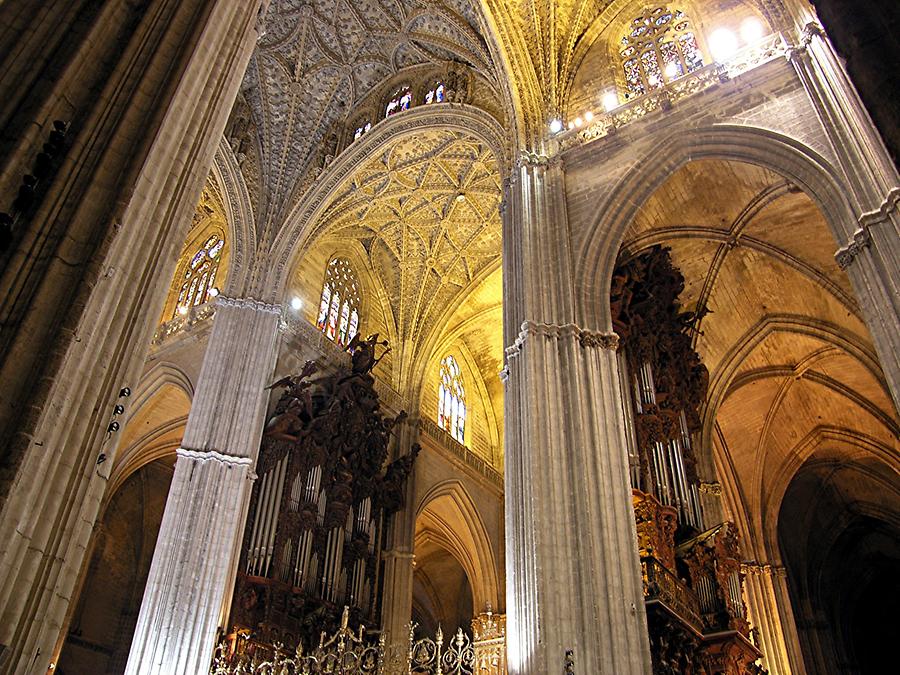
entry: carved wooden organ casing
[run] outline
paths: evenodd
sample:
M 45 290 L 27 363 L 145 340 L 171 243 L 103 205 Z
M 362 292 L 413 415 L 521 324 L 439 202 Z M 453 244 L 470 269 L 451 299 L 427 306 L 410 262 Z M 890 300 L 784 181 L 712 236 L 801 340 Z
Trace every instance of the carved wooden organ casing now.
M 344 370 L 312 381 L 315 365 L 307 364 L 303 374 L 275 383 L 286 388 L 269 420 L 261 447 L 242 548 L 230 623 L 235 630 L 250 630 L 254 641 L 264 645 L 281 644 L 292 649 L 301 643 L 307 648 L 317 643 L 322 630 L 331 633 L 339 627 L 343 606 L 350 607 L 351 624 L 379 625 L 378 587 L 381 573 L 381 556 L 391 515 L 403 506 L 404 488 L 418 448 L 386 465 L 394 426 L 406 417 L 386 418 L 381 413 L 373 378 L 366 372 Z
M 736 675 L 762 672 L 756 662 L 761 654 L 752 643 L 743 600 L 743 583 L 735 525 L 727 522 L 708 527 L 702 513 L 695 445 L 701 426 L 700 412 L 707 394 L 708 373 L 692 343 L 706 309 L 684 312 L 678 305 L 685 281 L 671 259 L 669 249 L 656 246 L 619 263 L 613 275 L 610 300 L 614 327 L 620 337 L 619 362 L 626 420 L 634 505 L 654 673 L 725 673 Z

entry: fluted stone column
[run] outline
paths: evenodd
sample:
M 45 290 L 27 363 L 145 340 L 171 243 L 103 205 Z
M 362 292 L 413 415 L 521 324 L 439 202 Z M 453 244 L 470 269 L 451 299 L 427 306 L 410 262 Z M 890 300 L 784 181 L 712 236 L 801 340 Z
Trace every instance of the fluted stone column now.
M 208 672 L 222 609 L 233 586 L 234 572 L 233 557 L 243 532 L 245 508 L 252 485 L 253 469 L 264 425 L 267 396 L 266 387 L 274 369 L 280 308 L 253 300 L 219 297 L 212 331 L 175 470 L 130 653 L 126 673 L 133 675 L 184 675 Z
M 769 564 L 747 563 L 741 566 L 745 574 L 745 591 L 751 615 L 751 624 L 759 631 L 760 641 L 760 649 L 763 653 L 764 664 L 771 675 L 806 675 L 806 670 L 800 648 L 799 640 L 789 598 L 784 567 Z
M 562 673 L 568 657 L 577 673 L 646 674 L 651 669 L 629 477 L 616 355 L 617 337 L 575 325 L 571 253 L 565 209 L 562 166 L 543 157 L 525 154 L 509 186 L 504 221 L 504 323 L 507 359 L 503 374 L 505 385 L 505 470 L 507 626 L 508 670 L 512 674 Z
M 848 76 L 842 63 L 820 25 L 810 22 L 803 28 L 800 44 L 790 51 L 790 58 L 803 84 L 829 140 L 850 191 L 846 196 L 854 210 L 855 222 L 845 223 L 846 241 L 836 252 L 837 263 L 848 272 L 874 342 L 895 404 L 900 410 L 900 275 L 897 271 L 900 267 L 900 175 Z
M 70 123 L 59 165 L 41 184 L 37 201 L 14 225 L 11 249 L 4 253 L 0 286 L 0 589 L 0 673 L 45 673 L 62 642 L 68 608 L 73 598 L 116 453 L 119 434 L 108 432 L 114 405 L 123 403 L 130 414 L 129 401 L 119 397 L 120 390 L 137 382 L 194 211 L 255 42 L 260 0 L 183 0 L 43 2 L 0 2 L 0 122 L 4 129 L 0 159 L 0 211 L 9 209 L 22 176 L 29 173 L 55 118 Z
M 394 515 L 384 555 L 385 562 L 382 601 L 382 625 L 386 641 L 392 651 L 392 655 L 406 655 L 408 651 L 413 594 L 415 518 L 417 505 L 414 500 L 416 471 L 415 464 L 405 487 L 405 507 Z M 412 415 L 402 423 L 398 447 L 402 450 L 398 455 L 406 454 L 417 440 L 418 432 L 418 416 Z

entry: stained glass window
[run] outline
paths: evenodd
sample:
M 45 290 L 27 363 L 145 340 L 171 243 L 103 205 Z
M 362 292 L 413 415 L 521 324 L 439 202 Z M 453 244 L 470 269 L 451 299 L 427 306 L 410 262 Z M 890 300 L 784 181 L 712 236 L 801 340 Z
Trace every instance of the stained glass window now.
M 358 139 L 363 135 L 368 132 L 371 128 L 371 123 L 367 121 L 356 128 L 354 135 L 354 141 Z
M 441 83 L 437 83 L 435 87 L 429 90 L 426 94 L 424 99 L 426 104 L 442 102 L 444 101 L 444 85 Z
M 387 105 L 385 111 L 385 117 L 389 117 L 395 113 L 409 109 L 412 102 L 412 92 L 408 86 L 404 86 L 398 90 Z
M 438 398 L 438 422 L 439 426 L 449 432 L 460 444 L 465 442 L 466 407 L 465 398 L 465 392 L 461 372 L 457 362 L 452 355 L 448 355 L 441 362 Z
M 215 283 L 222 251 L 225 243 L 218 235 L 212 235 L 205 242 L 194 254 L 183 272 L 183 280 L 173 315 L 186 314 L 190 307 L 202 304 L 219 293 Z
M 658 7 L 633 19 L 625 35 L 621 38 L 620 55 L 627 90 L 626 95 L 639 96 L 662 86 L 665 82 L 678 78 L 703 66 L 703 58 L 690 22 L 681 10 L 672 11 L 664 7 Z
M 334 258 L 327 264 L 317 323 L 318 328 L 323 331 L 328 338 L 343 346 L 348 344 L 359 328 L 359 311 L 360 297 L 358 280 L 349 262 L 342 258 Z

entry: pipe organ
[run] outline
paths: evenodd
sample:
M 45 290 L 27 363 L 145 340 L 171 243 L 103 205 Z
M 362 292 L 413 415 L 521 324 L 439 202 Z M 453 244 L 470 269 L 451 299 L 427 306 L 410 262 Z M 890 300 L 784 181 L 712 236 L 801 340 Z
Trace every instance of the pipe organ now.
M 406 482 L 419 447 L 387 464 L 393 428 L 406 417 L 402 411 L 395 419 L 383 416 L 370 371 L 374 363 L 375 338 L 350 342 L 352 368 L 314 379 L 318 367 L 309 361 L 300 375 L 284 378 L 271 387 L 284 389 L 264 432 L 257 468 L 258 477 L 252 492 L 230 620 L 235 632 L 251 633 L 251 642 L 265 650 L 278 643 L 292 649 L 301 644 L 306 648 L 317 645 L 321 631 L 334 632 L 340 625 L 344 606 L 349 607 L 349 623 L 379 625 L 378 587 L 381 570 L 381 554 L 392 514 L 403 506 Z
M 732 523 L 706 524 L 702 510 L 696 456 L 696 440 L 701 429 L 700 410 L 707 395 L 708 373 L 693 345 L 706 307 L 685 313 L 678 304 L 685 283 L 667 248 L 655 246 L 633 257 L 621 259 L 613 275 L 610 300 L 615 330 L 620 335 L 619 364 L 637 530 L 654 673 L 670 675 L 685 673 L 748 675 L 763 672 L 756 662 L 762 655 L 752 642 L 743 601 L 743 583 L 736 530 Z

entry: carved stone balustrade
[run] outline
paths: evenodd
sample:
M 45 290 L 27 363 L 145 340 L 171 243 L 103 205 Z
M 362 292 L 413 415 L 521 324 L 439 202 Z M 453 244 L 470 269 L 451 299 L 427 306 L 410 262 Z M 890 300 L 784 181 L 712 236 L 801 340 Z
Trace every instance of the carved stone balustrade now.
M 650 92 L 632 99 L 603 114 L 595 114 L 593 121 L 583 129 L 571 129 L 558 134 L 556 138 L 562 150 L 594 141 L 609 136 L 619 129 L 660 110 L 668 110 L 679 102 L 714 86 L 779 58 L 785 58 L 787 46 L 781 34 L 774 34 L 739 51 L 725 63 L 711 63 Z

